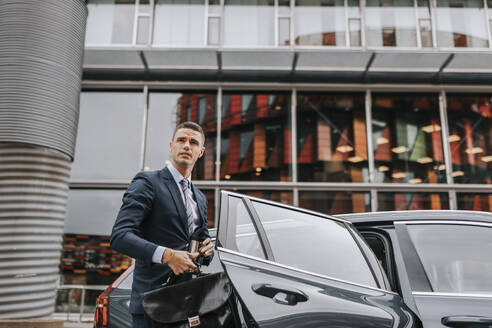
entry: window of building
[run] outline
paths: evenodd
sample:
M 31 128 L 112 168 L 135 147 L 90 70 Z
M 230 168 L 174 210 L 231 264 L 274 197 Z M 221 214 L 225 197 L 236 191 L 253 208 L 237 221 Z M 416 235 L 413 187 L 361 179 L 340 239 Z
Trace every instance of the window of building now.
M 366 37 L 367 46 L 383 47 L 382 46 L 417 47 L 416 19 L 415 18 L 416 14 L 413 0 L 367 0 L 365 11 Z
M 86 34 L 85 45 L 132 44 L 135 13 L 135 0 L 87 0 L 88 13 Z
M 492 96 L 487 94 L 477 95 L 455 94 L 447 94 L 447 110 L 449 130 L 449 135 L 448 140 L 450 145 L 451 159 L 453 167 L 453 177 L 455 183 L 492 183 Z
M 176 126 L 185 121 L 192 121 L 199 124 L 203 129 L 205 136 L 205 146 L 206 150 L 202 158 L 198 159 L 192 174 L 192 179 L 197 180 L 215 180 L 216 138 L 216 118 L 215 114 L 216 102 L 216 93 L 158 92 L 151 92 L 149 95 L 149 102 L 147 124 L 145 159 L 145 169 L 153 170 L 163 168 L 170 160 L 169 143 L 172 139 L 172 135 Z
M 103 181 L 110 182 L 129 181 L 141 168 L 144 119 L 144 101 L 142 92 L 82 92 L 80 98 L 80 109 L 77 140 L 76 141 L 74 160 L 72 167 L 71 180 L 85 182 L 99 182 Z
M 286 190 L 281 191 L 275 190 L 235 190 L 233 191 L 250 196 L 273 201 L 278 202 L 289 205 L 293 205 L 293 192 Z
M 412 192 L 378 192 L 378 211 L 416 210 L 432 210 L 449 209 L 449 197 L 447 193 Z
M 297 102 L 297 144 L 298 180 L 312 182 L 364 182 L 368 180 L 367 145 L 365 115 L 365 94 L 298 93 Z
M 420 47 L 433 47 L 432 21 L 430 0 L 417 0 L 417 5 L 418 31 L 420 35 Z
M 248 45 L 257 46 L 275 46 L 275 13 L 273 0 L 225 0 L 224 13 L 224 45 L 229 46 L 244 46 Z
M 463 210 L 485 211 L 492 212 L 492 193 L 457 193 L 457 199 L 458 209 Z
M 439 47 L 461 47 L 484 48 L 489 47 L 488 33 L 483 0 L 436 0 L 437 5 L 436 12 L 436 18 L 437 40 Z
M 367 192 L 337 191 L 299 191 L 299 205 L 300 207 L 327 214 L 355 213 L 360 212 L 367 212 L 371 211 L 370 194 Z
M 373 133 L 372 138 L 376 171 L 375 182 L 421 183 L 446 183 L 445 167 L 442 147 L 441 128 L 438 99 L 437 95 L 425 94 L 373 94 L 372 103 L 372 127 Z
M 248 93 L 236 93 L 224 94 L 222 113 L 221 168 L 220 175 L 221 179 L 230 180 L 271 181 L 291 181 L 291 166 L 290 149 L 291 145 L 290 122 L 290 93 Z
M 154 45 L 180 45 L 184 46 L 191 45 L 204 46 L 205 0 L 156 0 L 154 13 L 153 42 Z
M 294 12 L 295 32 L 295 44 L 303 46 L 347 46 L 347 22 L 348 18 L 347 14 L 354 14 L 358 17 L 358 2 L 350 1 L 351 7 L 348 12 L 343 0 L 296 0 Z M 351 32 L 355 43 L 358 43 L 356 35 L 356 27 L 353 21 Z

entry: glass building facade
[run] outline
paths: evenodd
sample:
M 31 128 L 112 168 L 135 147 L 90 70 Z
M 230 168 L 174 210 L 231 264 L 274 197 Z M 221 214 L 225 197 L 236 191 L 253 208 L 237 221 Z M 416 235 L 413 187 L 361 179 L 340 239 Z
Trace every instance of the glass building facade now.
M 375 211 L 445 209 L 492 211 L 492 76 L 492 49 L 492 0 L 88 0 L 89 15 L 87 25 L 83 88 L 80 99 L 80 115 L 76 149 L 71 178 L 65 237 L 67 248 L 61 265 L 68 278 L 92 274 L 113 278 L 131 262 L 117 254 L 95 257 L 94 250 L 104 250 L 124 192 L 133 176 L 140 170 L 159 170 L 170 161 L 169 142 L 176 124 L 190 120 L 202 125 L 206 136 L 206 153 L 197 163 L 192 178 L 209 200 L 207 219 L 211 228 L 217 225 L 220 190 L 225 189 L 330 214 Z

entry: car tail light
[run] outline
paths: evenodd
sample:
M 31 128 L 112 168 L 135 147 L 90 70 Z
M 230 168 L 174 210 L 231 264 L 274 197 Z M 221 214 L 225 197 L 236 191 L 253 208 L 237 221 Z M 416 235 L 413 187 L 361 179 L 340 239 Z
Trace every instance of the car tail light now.
M 109 297 L 111 292 L 120 285 L 121 282 L 132 272 L 134 268 L 134 264 L 133 264 L 124 272 L 107 288 L 99 295 L 96 301 L 96 307 L 94 317 L 94 328 L 107 328 L 109 325 Z
M 109 296 L 110 292 L 115 288 L 111 285 L 101 294 L 99 296 L 96 301 L 96 306 L 94 320 L 94 328 L 107 328 L 109 323 Z

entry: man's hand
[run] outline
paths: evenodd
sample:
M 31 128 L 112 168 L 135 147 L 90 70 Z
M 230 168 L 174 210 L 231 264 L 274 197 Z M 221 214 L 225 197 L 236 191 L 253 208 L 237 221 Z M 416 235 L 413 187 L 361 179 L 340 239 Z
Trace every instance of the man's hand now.
M 200 254 L 198 252 L 194 253 L 190 253 L 186 251 L 179 251 L 166 248 L 162 258 L 162 262 L 167 264 L 171 269 L 175 275 L 179 275 L 183 273 L 191 272 L 196 271 L 197 267 L 192 260 L 197 258 Z
M 211 238 L 208 238 L 202 242 L 202 246 L 203 245 L 199 250 L 200 254 L 206 257 L 210 256 L 212 253 L 214 245 L 213 244 L 210 239 Z

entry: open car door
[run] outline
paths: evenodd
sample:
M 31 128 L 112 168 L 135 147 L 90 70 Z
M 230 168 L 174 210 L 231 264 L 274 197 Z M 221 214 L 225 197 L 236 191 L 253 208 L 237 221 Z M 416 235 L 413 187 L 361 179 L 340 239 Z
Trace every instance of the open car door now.
M 349 223 L 317 213 L 238 194 L 222 191 L 221 196 L 219 225 L 217 235 L 217 251 L 222 265 L 233 285 L 237 298 L 242 327 L 317 327 L 420 327 L 418 320 L 402 301 L 399 295 L 388 290 L 389 286 L 375 256 Z

